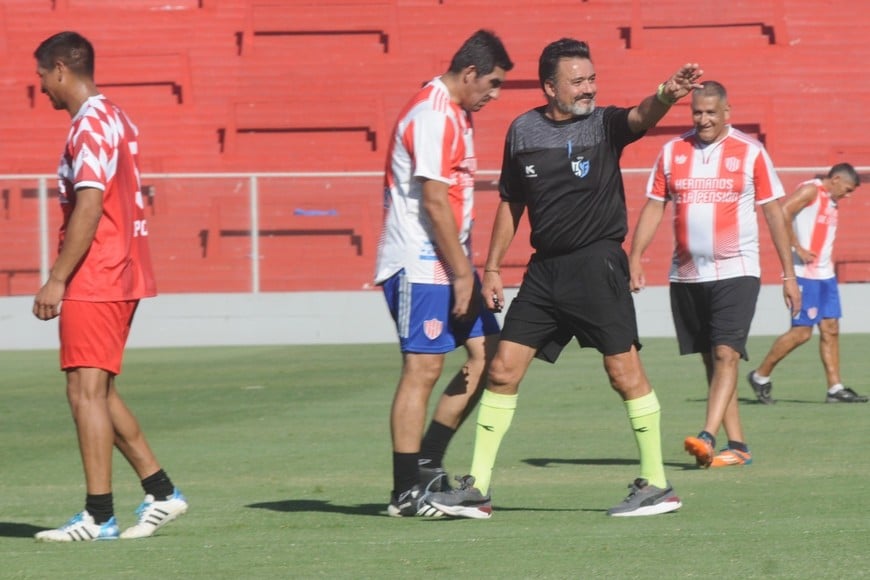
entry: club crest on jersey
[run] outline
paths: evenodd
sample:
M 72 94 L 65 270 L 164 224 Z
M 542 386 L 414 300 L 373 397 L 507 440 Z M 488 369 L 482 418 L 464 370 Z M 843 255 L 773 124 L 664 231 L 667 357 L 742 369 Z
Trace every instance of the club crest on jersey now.
M 577 177 L 582 178 L 586 177 L 588 175 L 590 167 L 590 161 L 584 159 L 584 157 L 580 157 L 577 159 L 571 161 L 571 167 L 572 171 Z
M 423 325 L 424 331 L 425 336 L 431 340 L 435 339 L 441 335 L 443 330 L 443 322 L 437 319 L 430 319 L 424 321 Z
M 733 172 L 737 171 L 740 167 L 740 162 L 739 158 L 735 157 L 728 157 L 725 161 L 725 166 L 728 171 Z

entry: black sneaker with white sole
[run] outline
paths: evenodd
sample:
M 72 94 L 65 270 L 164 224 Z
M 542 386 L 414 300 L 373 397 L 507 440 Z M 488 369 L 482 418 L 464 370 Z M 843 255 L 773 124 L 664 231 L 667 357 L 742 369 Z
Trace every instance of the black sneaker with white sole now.
M 395 491 L 392 492 L 390 504 L 387 509 L 388 515 L 394 517 L 414 517 L 439 518 L 445 515 L 441 511 L 425 502 L 424 499 L 426 495 L 417 484 L 414 487 L 397 495 Z
M 833 394 L 827 393 L 825 401 L 827 403 L 864 403 L 868 402 L 868 397 L 860 395 L 850 388 L 845 387 Z
M 772 381 L 768 381 L 765 385 L 755 380 L 754 375 L 755 371 L 753 370 L 747 375 L 747 379 L 755 394 L 759 403 L 765 404 L 767 405 L 776 403 L 776 400 L 772 398 L 771 394 L 773 385 Z
M 446 470 L 442 468 L 434 468 L 419 466 L 419 481 L 420 489 L 427 493 L 432 492 L 436 492 L 449 491 L 451 488 Z

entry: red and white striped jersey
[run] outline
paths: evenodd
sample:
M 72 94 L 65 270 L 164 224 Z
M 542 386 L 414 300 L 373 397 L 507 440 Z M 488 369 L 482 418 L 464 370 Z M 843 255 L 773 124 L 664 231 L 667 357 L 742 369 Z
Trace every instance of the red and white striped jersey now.
M 59 247 L 63 246 L 68 224 L 77 200 L 77 189 L 94 188 L 103 191 L 102 215 L 89 250 L 67 283 L 64 299 L 100 302 L 132 300 L 155 295 L 156 290 L 147 238 L 148 234 L 138 164 L 138 129 L 121 110 L 101 95 L 90 97 L 72 119 L 72 124 L 59 168 L 59 198 L 64 219 L 59 234 Z
M 705 282 L 744 276 L 760 277 L 758 226 L 755 207 L 783 197 L 784 191 L 766 151 L 758 141 L 731 126 L 725 138 L 713 144 L 705 145 L 696 139 L 694 130 L 668 142 L 661 151 L 647 185 L 647 197 L 658 201 L 674 201 L 674 220 L 675 248 L 670 275 L 672 282 Z
M 833 247 L 836 233 L 838 217 L 838 210 L 837 205 L 823 185 L 819 178 L 801 183 L 799 187 L 807 185 L 815 185 L 817 189 L 817 194 L 814 200 L 806 206 L 794 217 L 793 226 L 797 239 L 798 244 L 816 255 L 815 260 L 809 263 L 803 263 L 795 251 L 793 255 L 796 275 L 801 277 L 815 279 L 828 279 L 836 276 L 832 259 Z
M 424 179 L 447 183 L 450 204 L 463 248 L 470 256 L 470 236 L 473 217 L 473 192 L 476 164 L 470 115 L 451 99 L 447 88 L 439 78 L 435 78 L 418 92 L 401 112 L 388 150 L 384 189 L 385 218 L 378 249 L 375 283 L 382 283 L 404 267 L 410 283 L 451 284 L 452 273 L 435 245 L 431 224 L 422 207 L 422 187 Z

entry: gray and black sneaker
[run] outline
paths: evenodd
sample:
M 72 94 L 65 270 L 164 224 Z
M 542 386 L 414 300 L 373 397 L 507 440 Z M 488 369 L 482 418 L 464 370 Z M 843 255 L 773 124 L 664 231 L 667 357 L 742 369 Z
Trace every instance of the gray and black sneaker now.
M 430 518 L 440 518 L 445 514 L 424 501 L 425 493 L 420 490 L 419 486 L 416 485 L 412 488 L 397 495 L 394 490 L 391 495 L 391 500 L 387 510 L 389 516 L 396 517 L 412 517 L 416 516 Z
M 618 517 L 656 515 L 674 511 L 680 508 L 682 504 L 670 485 L 665 489 L 650 485 L 647 479 L 639 478 L 629 484 L 629 494 L 622 503 L 608 510 L 607 515 Z
M 480 490 L 474 486 L 475 480 L 473 476 L 467 475 L 454 478 L 460 483 L 459 488 L 444 492 L 427 494 L 425 501 L 431 506 L 449 516 L 477 519 L 489 519 L 492 515 L 492 505 L 490 495 L 484 496 Z
M 827 403 L 864 403 L 868 402 L 868 397 L 860 395 L 850 388 L 845 387 L 833 394 L 827 393 L 825 401 Z
M 747 375 L 747 379 L 753 390 L 760 404 L 761 403 L 767 405 L 776 403 L 776 400 L 772 398 L 771 393 L 773 385 L 771 380 L 765 384 L 760 383 L 754 379 L 755 370 L 753 370 Z
M 419 487 L 427 493 L 433 492 L 442 492 L 449 491 L 451 487 L 448 480 L 448 475 L 445 469 L 441 468 L 434 468 L 419 466 Z

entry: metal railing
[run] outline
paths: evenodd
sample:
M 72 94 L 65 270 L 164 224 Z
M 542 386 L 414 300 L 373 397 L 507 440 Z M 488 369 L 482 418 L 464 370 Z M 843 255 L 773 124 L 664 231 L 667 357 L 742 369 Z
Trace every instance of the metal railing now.
M 255 173 L 236 172 L 230 173 L 152 173 L 141 176 L 152 229 L 162 232 L 152 240 L 152 251 L 162 292 L 230 291 L 255 293 L 288 290 L 349 290 L 369 287 L 380 226 L 383 176 L 382 172 Z M 6 274 L 5 287 L 0 277 L 0 295 L 30 293 L 32 284 L 23 289 L 14 287 L 13 275 L 38 275 L 40 283 L 47 279 L 55 252 L 54 227 L 60 223 L 60 212 L 52 207 L 56 176 L 45 174 L 0 174 L 0 276 Z M 478 171 L 477 211 L 481 229 L 487 229 L 498 201 L 495 184 L 499 171 Z M 630 226 L 641 205 L 649 169 L 625 169 L 624 173 L 629 199 Z M 777 169 L 788 191 L 800 181 L 826 172 L 828 167 L 791 167 Z M 860 189 L 849 207 L 870 216 L 870 207 Z M 513 249 L 521 265 L 529 253 L 527 240 L 515 240 Z M 475 263 L 481 262 L 489 231 L 478 231 Z M 36 243 L 39 258 L 16 256 Z M 658 236 L 663 246 L 670 243 L 663 234 Z M 852 233 L 863 239 L 860 226 Z M 342 265 L 334 270 L 333 255 Z M 855 259 L 870 260 L 870 252 Z M 347 257 L 337 254 L 349 246 Z M 200 254 L 195 251 L 197 237 L 200 241 Z M 844 246 L 842 233 L 837 247 Z

